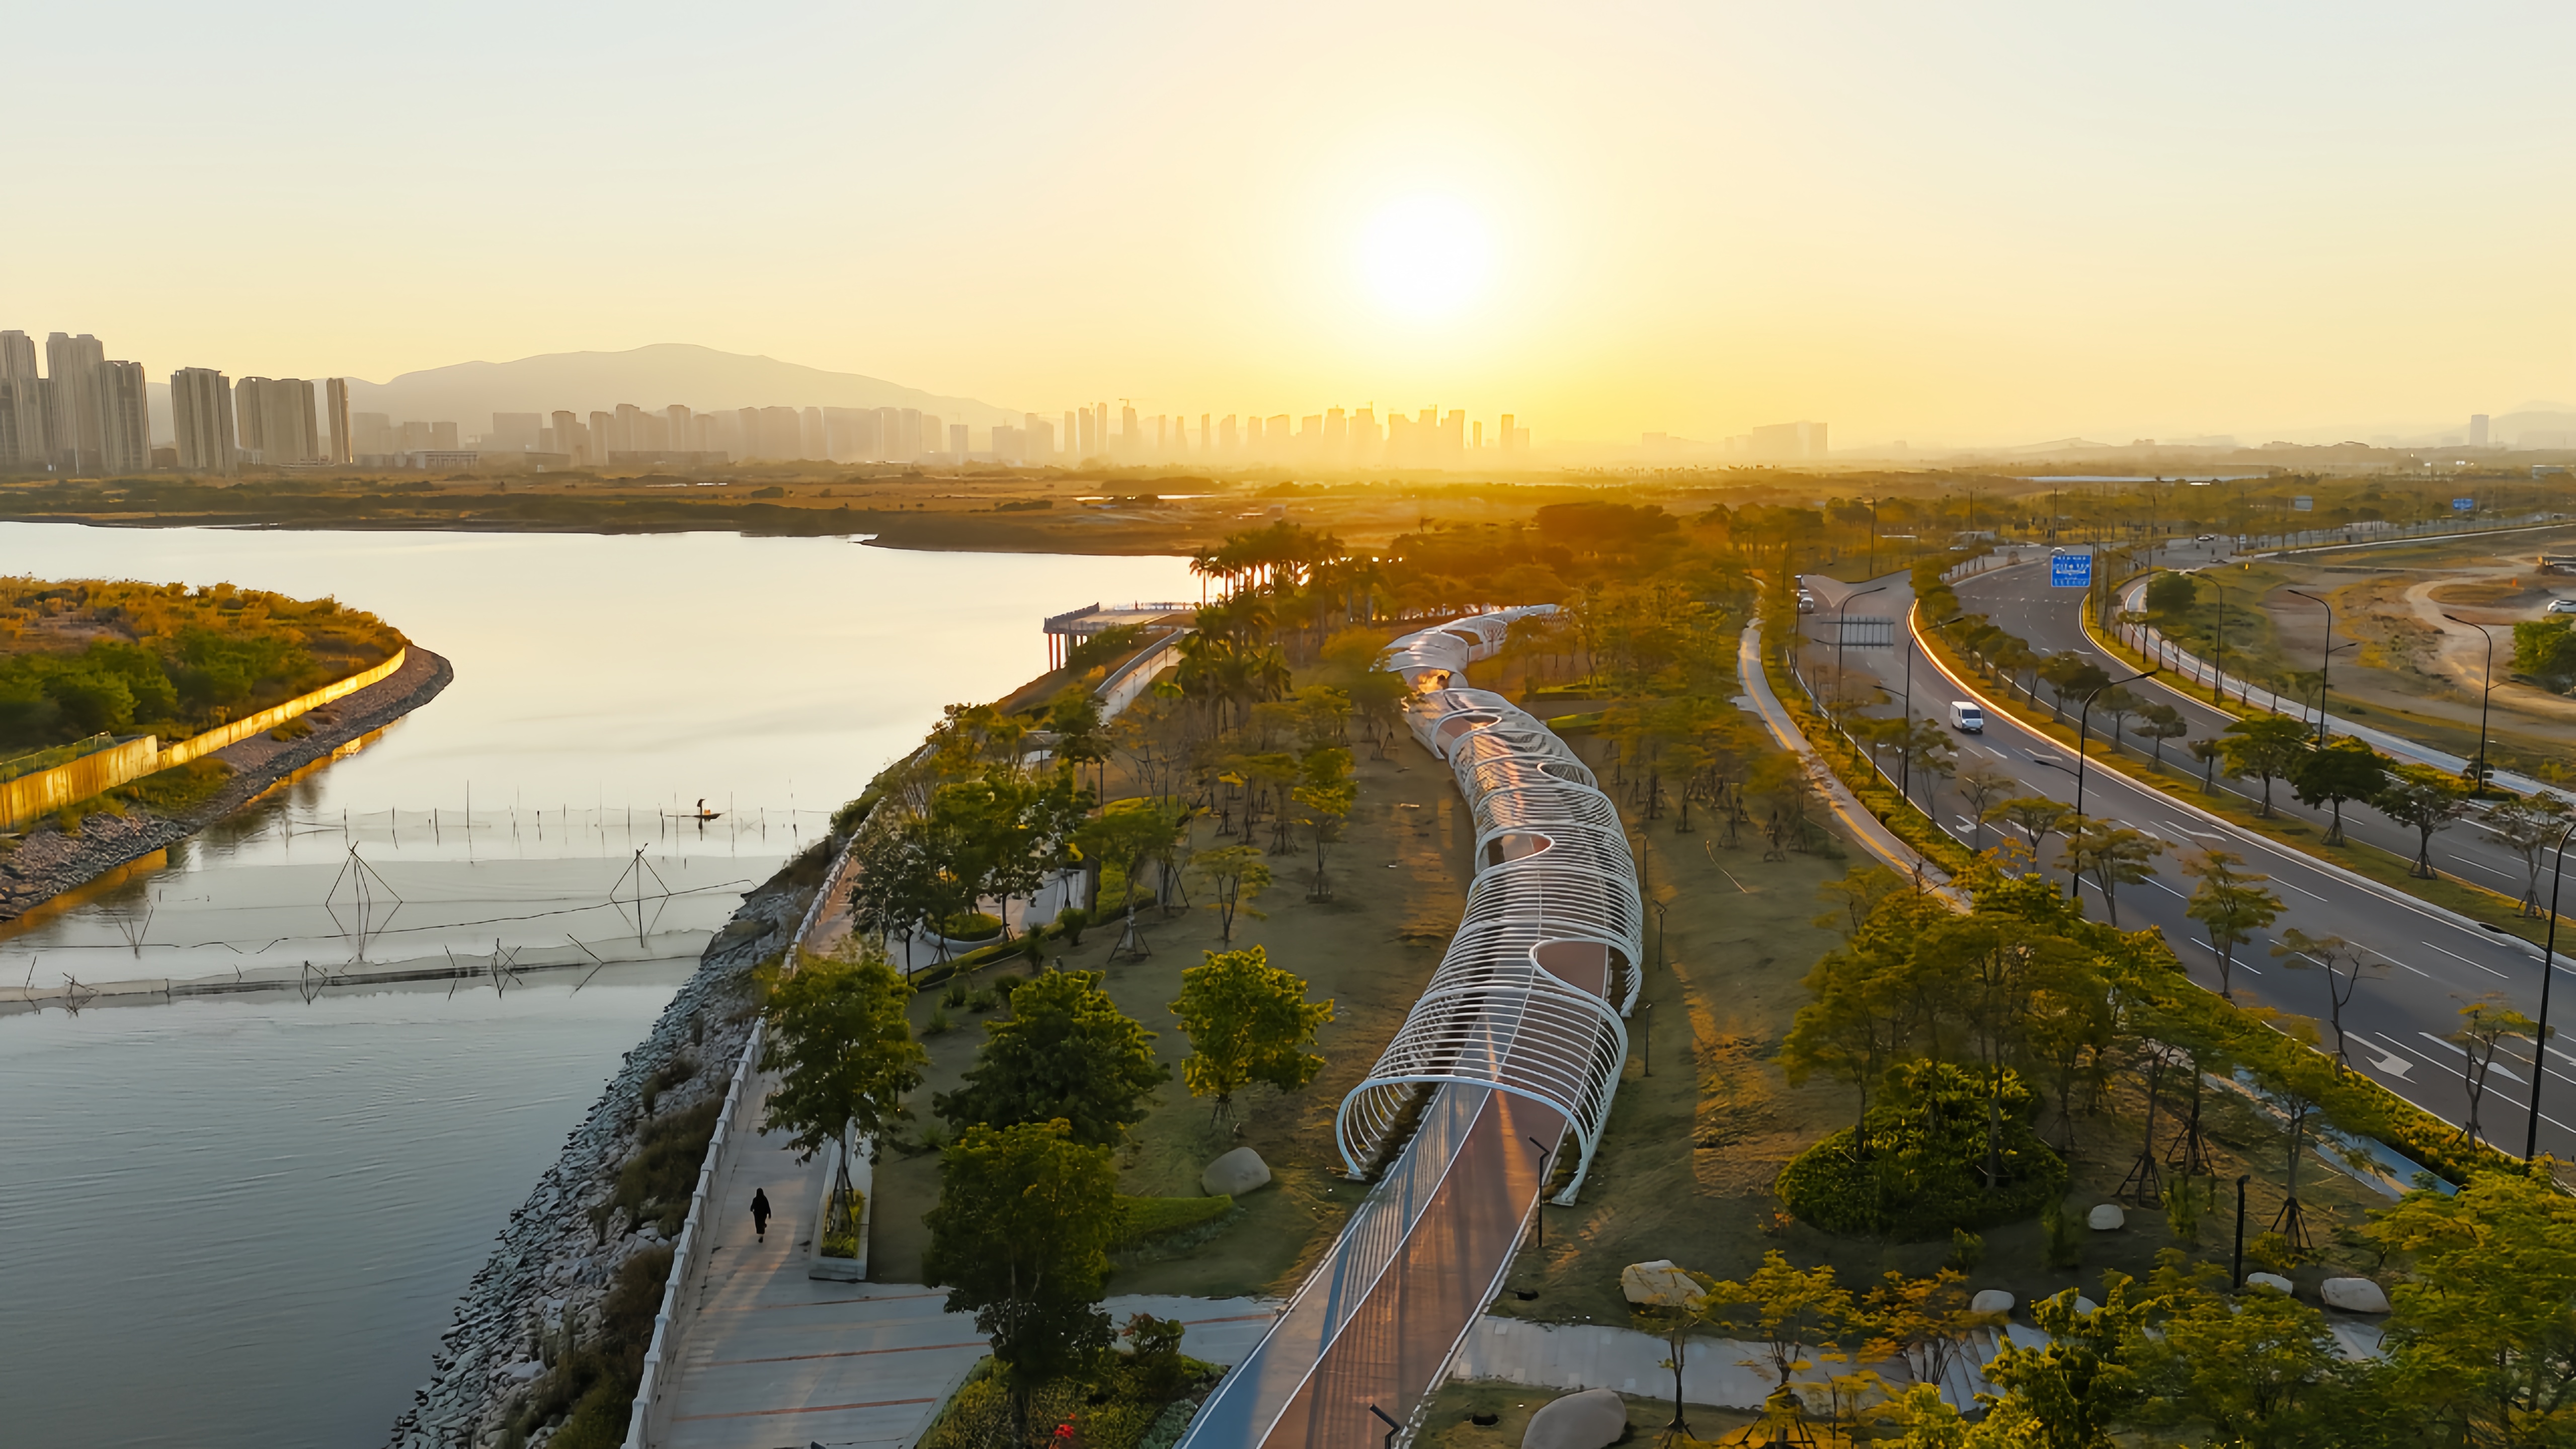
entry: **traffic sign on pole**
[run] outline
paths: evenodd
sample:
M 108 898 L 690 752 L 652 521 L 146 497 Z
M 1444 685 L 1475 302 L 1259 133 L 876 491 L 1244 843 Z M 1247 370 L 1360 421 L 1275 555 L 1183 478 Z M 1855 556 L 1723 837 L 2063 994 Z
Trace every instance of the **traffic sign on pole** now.
M 2050 581 L 2053 588 L 2087 588 L 2091 587 L 2093 558 L 2089 553 L 2062 553 L 2052 555 L 2050 562 Z

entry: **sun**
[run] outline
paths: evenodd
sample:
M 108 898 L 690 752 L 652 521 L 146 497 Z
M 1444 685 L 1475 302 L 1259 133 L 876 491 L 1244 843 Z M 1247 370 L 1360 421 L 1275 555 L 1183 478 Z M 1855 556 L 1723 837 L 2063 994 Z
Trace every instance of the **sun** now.
M 1428 318 L 1454 314 L 1483 295 L 1492 270 L 1492 247 L 1484 222 L 1473 210 L 1451 197 L 1431 195 L 1406 198 L 1381 209 L 1371 220 L 1360 242 L 1360 261 L 1370 286 L 1384 306 L 1406 315 Z

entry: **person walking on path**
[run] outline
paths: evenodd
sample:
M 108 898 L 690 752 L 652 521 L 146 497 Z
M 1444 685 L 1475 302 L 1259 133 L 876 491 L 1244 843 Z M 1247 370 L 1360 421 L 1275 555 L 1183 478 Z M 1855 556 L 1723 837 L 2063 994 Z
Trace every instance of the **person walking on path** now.
M 755 1222 L 756 1235 L 760 1241 L 765 1243 L 765 1235 L 767 1223 L 772 1214 L 772 1209 L 763 1189 L 756 1188 L 754 1197 L 750 1205 L 750 1210 Z

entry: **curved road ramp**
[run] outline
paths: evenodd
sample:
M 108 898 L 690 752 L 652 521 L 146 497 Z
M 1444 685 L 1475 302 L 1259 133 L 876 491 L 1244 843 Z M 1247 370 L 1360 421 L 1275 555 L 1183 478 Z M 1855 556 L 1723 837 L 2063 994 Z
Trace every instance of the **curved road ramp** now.
M 1546 607 L 1467 617 L 1396 640 L 1383 662 L 1411 687 L 1407 719 L 1418 741 L 1451 765 L 1475 822 L 1475 872 L 1463 921 L 1427 988 L 1369 1076 L 1343 1100 L 1336 1118 L 1339 1146 L 1355 1178 L 1387 1164 L 1337 1243 L 1248 1360 L 1227 1376 L 1193 1422 L 1182 1449 L 1381 1445 L 1410 1422 L 1500 1284 L 1550 1178 L 1566 1179 L 1553 1202 L 1573 1202 L 1597 1148 L 1628 1046 L 1624 1022 L 1641 988 L 1643 914 L 1634 861 L 1614 807 L 1570 748 L 1539 721 L 1496 694 L 1466 687 L 1465 669 L 1500 650 L 1511 620 Z

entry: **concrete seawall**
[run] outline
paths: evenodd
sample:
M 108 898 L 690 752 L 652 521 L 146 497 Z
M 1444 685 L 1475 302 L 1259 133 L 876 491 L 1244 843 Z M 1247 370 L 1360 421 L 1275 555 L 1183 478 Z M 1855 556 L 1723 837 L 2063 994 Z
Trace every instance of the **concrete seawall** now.
M 94 815 L 84 821 L 79 835 L 48 831 L 31 834 L 0 861 L 0 919 L 9 919 L 115 869 L 154 854 L 242 808 L 278 782 L 401 718 L 437 696 L 453 678 L 453 669 L 445 658 L 415 646 L 406 651 L 396 672 L 327 700 L 339 708 L 302 739 L 280 742 L 266 736 L 272 724 L 247 733 L 213 753 L 235 770 L 223 789 L 195 809 L 168 816 L 138 809 L 120 816 Z

